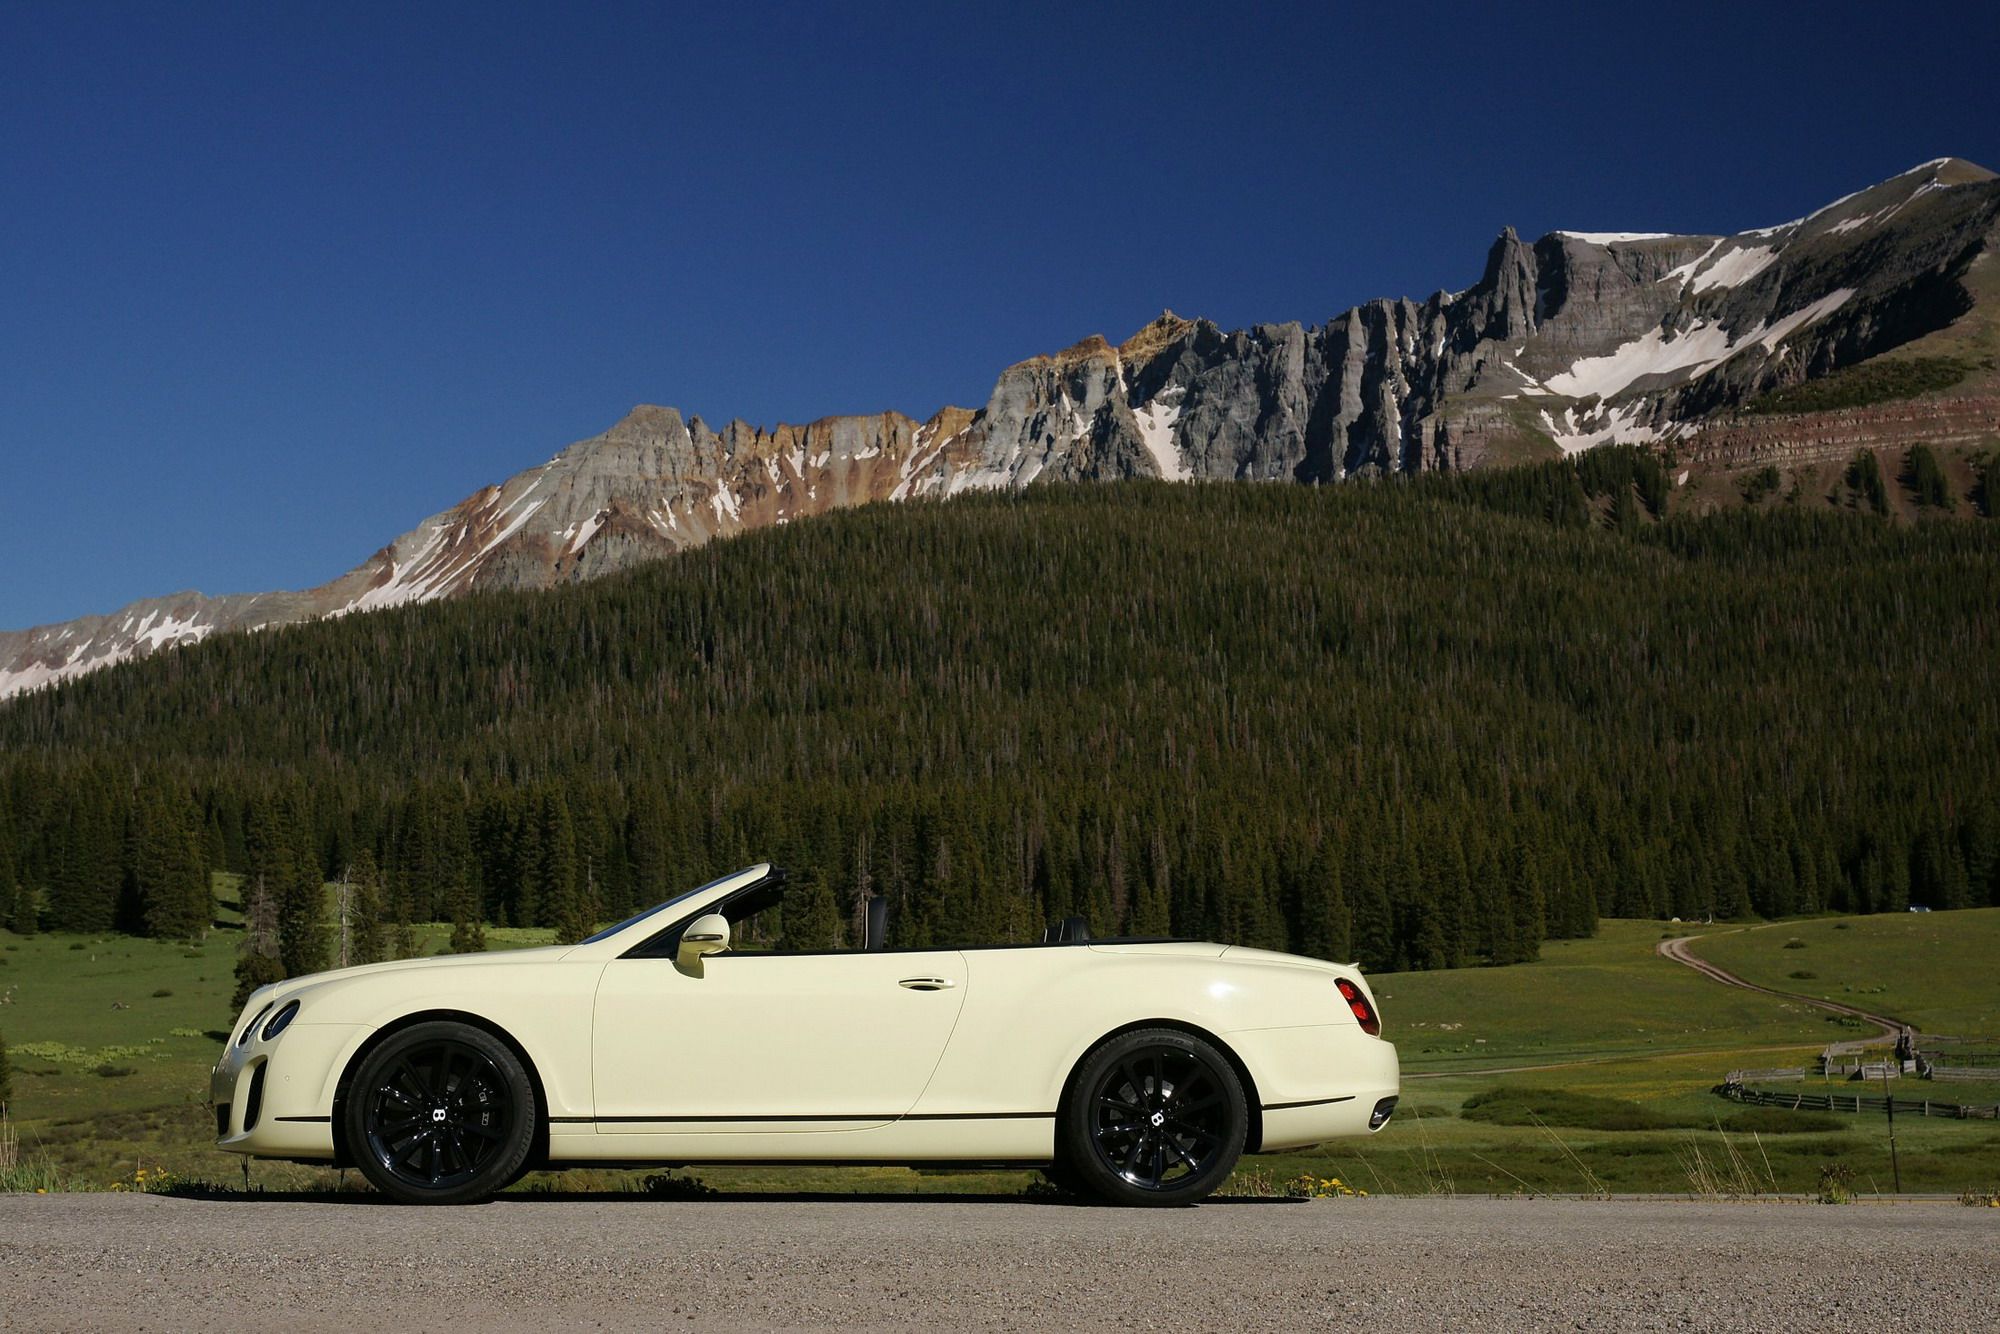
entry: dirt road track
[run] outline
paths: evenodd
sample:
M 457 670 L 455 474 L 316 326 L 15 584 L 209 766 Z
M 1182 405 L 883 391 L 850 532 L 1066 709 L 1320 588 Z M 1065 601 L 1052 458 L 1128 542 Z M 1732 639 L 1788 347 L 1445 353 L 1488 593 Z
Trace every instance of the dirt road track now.
M 1702 937 L 1686 936 L 1661 941 L 1655 949 L 1658 954 L 1692 969 L 1722 984 L 1764 994 L 1876 1024 L 1880 1032 L 1869 1038 L 1836 1043 L 1828 1050 L 1841 1051 L 1857 1050 L 1885 1039 L 1895 1039 L 1905 1026 L 1904 1021 L 1841 1003 L 1764 986 L 1746 980 L 1694 954 L 1690 944 Z
M 1990 1328 L 2000 1281 L 2000 1210 L 1929 1204 L 1829 1206 L 1454 1198 L 1220 1203 L 1165 1213 L 965 1199 L 647 1202 L 511 1200 L 471 1209 L 421 1210 L 371 1204 L 197 1201 L 126 1195 L 0 1196 L 0 1329 L 538 1330 L 855 1326 L 882 1328 L 1312 1328 L 1949 1329 Z

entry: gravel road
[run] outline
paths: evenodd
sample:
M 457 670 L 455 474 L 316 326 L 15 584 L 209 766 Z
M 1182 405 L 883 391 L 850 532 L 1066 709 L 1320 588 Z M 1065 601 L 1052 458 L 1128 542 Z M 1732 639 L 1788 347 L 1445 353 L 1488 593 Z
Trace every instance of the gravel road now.
M 1990 1329 L 2000 1285 L 2000 1211 L 1937 1203 L 1822 1205 L 1455 1198 L 1221 1202 L 1167 1213 L 965 1198 L 720 1200 L 681 1202 L 510 1199 L 465 1210 L 411 1209 L 368 1203 L 198 1201 L 127 1195 L 0 1196 L 0 1327 L 11 1329 L 380 1328 L 522 1329 L 811 1326 L 1033 1328 L 1125 1325 L 1177 1329 L 1277 1326 L 1412 1328 Z

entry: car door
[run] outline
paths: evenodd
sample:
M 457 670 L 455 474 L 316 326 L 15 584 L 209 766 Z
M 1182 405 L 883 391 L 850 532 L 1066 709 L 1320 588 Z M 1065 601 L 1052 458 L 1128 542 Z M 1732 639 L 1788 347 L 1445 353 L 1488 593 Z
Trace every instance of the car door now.
M 608 964 L 598 985 L 593 1023 L 593 1070 L 597 1128 L 600 1133 L 660 1133 L 752 1129 L 770 1131 L 856 1128 L 895 1120 L 913 1107 L 936 1068 L 965 999 L 965 959 L 954 950 L 905 952 L 721 953 L 703 959 L 698 975 L 667 958 L 622 957 Z

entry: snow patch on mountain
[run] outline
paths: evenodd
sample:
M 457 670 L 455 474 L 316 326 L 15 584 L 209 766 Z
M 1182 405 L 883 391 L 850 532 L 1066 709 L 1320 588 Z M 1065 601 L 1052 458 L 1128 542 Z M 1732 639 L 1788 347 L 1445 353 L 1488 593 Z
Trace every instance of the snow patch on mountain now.
M 1558 230 L 1556 235 L 1591 244 L 1603 245 L 1656 240 L 1675 239 L 1678 234 L 1670 233 L 1617 232 L 1582 232 L 1566 230 Z
M 1174 428 L 1181 414 L 1181 406 L 1185 391 L 1184 387 L 1174 386 L 1164 391 L 1152 401 L 1134 413 L 1144 446 L 1158 468 L 1161 476 L 1170 481 L 1187 481 L 1191 474 L 1174 440 Z
M 1746 247 L 1728 252 L 1696 276 L 1690 289 L 1697 293 L 1720 288 L 1731 288 L 1741 286 L 1761 273 L 1777 260 L 1780 252 L 1778 247 Z
M 1657 328 L 1601 357 L 1578 360 L 1568 371 L 1547 378 L 1548 390 L 1564 396 L 1610 398 L 1644 380 L 1673 377 L 1698 378 L 1754 344 L 1769 352 L 1786 336 L 1832 312 L 1853 295 L 1853 289 L 1842 288 L 1774 323 L 1766 323 L 1736 337 L 1718 323 L 1699 320 L 1683 332 Z

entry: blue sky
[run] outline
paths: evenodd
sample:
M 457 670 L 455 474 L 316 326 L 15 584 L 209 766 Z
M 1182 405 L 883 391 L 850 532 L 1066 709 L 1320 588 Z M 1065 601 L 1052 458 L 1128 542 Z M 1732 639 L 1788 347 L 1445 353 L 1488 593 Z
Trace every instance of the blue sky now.
M 1646 6 L 1508 6 L 920 5 L 93 4 L 0 0 L 0 570 L 0 628 L 56 620 L 191 586 L 212 593 L 310 585 L 334 576 L 425 516 L 612 423 L 637 401 L 765 423 L 894 408 L 922 418 L 945 401 L 979 406 L 1004 364 L 1099 331 L 1117 340 L 1166 307 L 1226 324 L 1325 319 L 1359 300 L 1465 286 L 1499 227 L 1715 231 L 1778 222 L 1936 155 L 2000 164 L 2000 24 L 1991 5 Z

